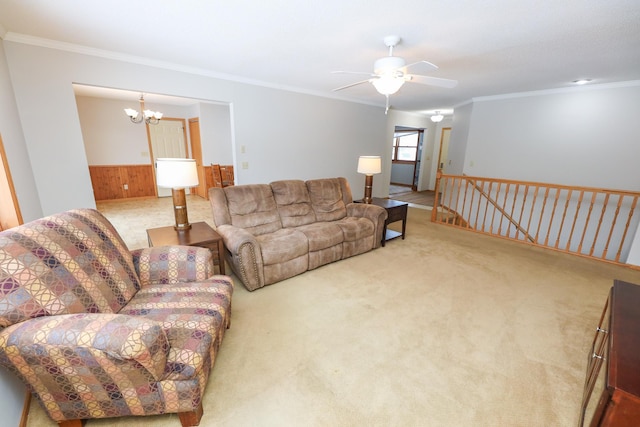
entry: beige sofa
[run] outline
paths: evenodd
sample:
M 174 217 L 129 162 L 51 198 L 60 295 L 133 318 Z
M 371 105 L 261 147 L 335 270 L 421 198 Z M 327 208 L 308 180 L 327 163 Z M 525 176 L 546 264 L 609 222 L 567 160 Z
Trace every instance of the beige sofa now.
M 380 246 L 387 211 L 379 206 L 353 202 L 350 187 L 345 177 L 304 181 L 300 180 L 286 180 L 263 184 L 242 185 L 222 188 L 209 188 L 209 196 L 216 230 L 222 236 L 226 249 L 226 260 L 248 290 L 253 290 L 294 276 L 329 263 L 369 251 Z

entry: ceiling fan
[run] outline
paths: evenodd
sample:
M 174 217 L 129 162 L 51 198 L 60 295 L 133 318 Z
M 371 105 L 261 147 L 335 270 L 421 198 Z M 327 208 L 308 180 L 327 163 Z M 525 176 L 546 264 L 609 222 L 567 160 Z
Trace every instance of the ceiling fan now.
M 456 86 L 458 82 L 454 80 L 407 73 L 409 68 L 421 65 L 423 70 L 427 72 L 438 69 L 437 66 L 427 61 L 419 61 L 407 65 L 404 59 L 393 55 L 393 49 L 400 43 L 401 39 L 398 35 L 392 35 L 384 37 L 384 43 L 389 49 L 389 55 L 381 58 L 375 61 L 373 73 L 367 72 L 335 71 L 332 73 L 340 73 L 366 75 L 370 78 L 333 89 L 334 92 L 365 83 L 371 83 L 379 93 L 386 96 L 386 104 L 385 115 L 388 111 L 389 107 L 389 96 L 397 92 L 405 82 L 409 82 L 448 88 L 452 88 Z

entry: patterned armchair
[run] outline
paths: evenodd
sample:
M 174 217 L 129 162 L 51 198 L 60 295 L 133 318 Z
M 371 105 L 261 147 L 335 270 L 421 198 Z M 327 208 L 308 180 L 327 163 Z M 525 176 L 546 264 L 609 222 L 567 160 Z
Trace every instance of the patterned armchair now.
M 233 284 L 228 276 L 214 276 L 211 255 L 207 249 L 182 246 L 156 247 L 130 251 L 107 219 L 95 210 L 83 209 L 57 214 L 0 232 L 0 363 L 20 377 L 53 420 L 64 426 L 81 425 L 81 419 L 178 413 L 183 426 L 198 425 L 202 414 L 202 396 L 220 344 L 229 325 Z

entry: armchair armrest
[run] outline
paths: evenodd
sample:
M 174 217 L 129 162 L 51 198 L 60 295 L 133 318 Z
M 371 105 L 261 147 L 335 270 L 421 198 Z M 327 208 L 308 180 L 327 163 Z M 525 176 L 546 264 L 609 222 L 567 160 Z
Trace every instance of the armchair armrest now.
M 169 343 L 161 324 L 155 321 L 140 317 L 117 314 L 89 313 L 39 317 L 13 325 L 0 332 L 0 363 L 14 370 L 33 388 L 41 391 L 42 388 L 59 387 L 65 384 L 88 384 L 101 383 L 94 377 L 108 373 L 111 377 L 121 375 L 134 382 L 144 384 L 162 379 L 166 367 Z
M 262 254 L 259 243 L 255 236 L 244 229 L 227 224 L 217 226 L 216 230 L 223 240 L 227 251 L 227 260 L 236 274 L 239 275 L 242 281 L 249 290 L 254 290 L 260 287 L 264 286 L 264 275 Z
M 376 237 L 374 243 L 374 248 L 378 248 L 381 244 L 384 227 L 385 222 L 388 216 L 386 209 L 376 205 L 361 203 L 349 203 L 347 206 L 347 216 L 368 218 L 374 223 L 374 234 Z
M 197 247 L 173 245 L 175 246 L 160 246 L 135 250 L 131 251 L 136 271 L 143 287 L 152 284 L 171 284 L 183 282 L 193 282 L 206 280 L 214 274 L 213 258 L 209 249 Z

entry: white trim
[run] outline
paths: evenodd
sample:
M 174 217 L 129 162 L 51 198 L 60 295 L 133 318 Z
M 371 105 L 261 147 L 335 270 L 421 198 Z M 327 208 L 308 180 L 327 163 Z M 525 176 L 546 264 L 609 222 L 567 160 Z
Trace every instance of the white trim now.
M 543 90 L 524 92 L 519 92 L 506 94 L 486 96 L 476 97 L 472 98 L 471 100 L 459 105 L 463 105 L 469 102 L 477 102 L 498 100 L 536 96 L 543 96 L 552 94 L 556 94 L 578 92 L 626 87 L 640 86 L 640 80 L 608 83 L 589 85 L 567 87 Z
M 114 60 L 181 72 L 235 82 L 305 94 L 379 107 L 383 105 L 353 99 L 346 97 L 313 90 L 261 81 L 213 71 L 204 68 L 192 67 L 174 63 L 112 51 L 100 49 L 33 36 L 12 32 L 6 32 L 2 38 L 6 41 L 53 49 Z M 4 28 L 0 26 L 0 37 Z
M 466 105 L 471 104 L 474 102 L 474 98 L 467 100 L 454 105 L 453 108 L 453 109 L 455 113 L 455 109 L 458 108 L 462 107 Z

